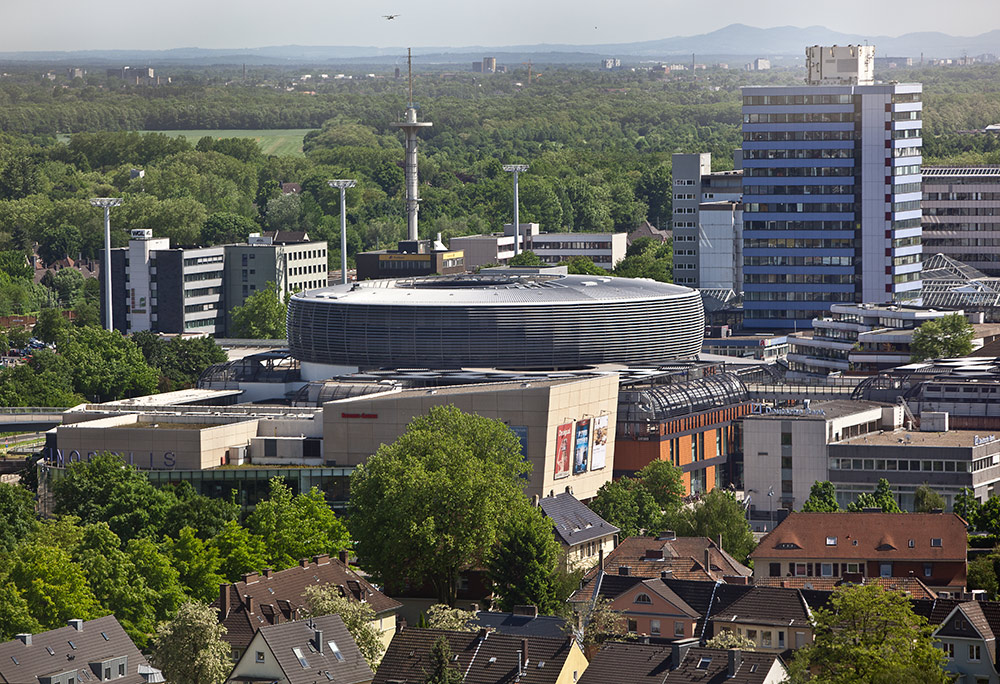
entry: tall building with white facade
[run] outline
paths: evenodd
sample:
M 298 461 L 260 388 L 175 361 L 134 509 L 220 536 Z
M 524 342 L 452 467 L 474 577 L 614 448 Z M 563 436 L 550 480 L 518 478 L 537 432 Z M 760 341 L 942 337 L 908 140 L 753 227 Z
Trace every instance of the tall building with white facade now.
M 805 86 L 743 87 L 744 294 L 745 326 L 752 329 L 810 328 L 812 318 L 822 317 L 834 303 L 879 303 L 912 299 L 919 295 L 921 260 L 921 84 L 874 84 L 868 46 L 848 46 L 841 48 L 810 48 L 807 53 L 811 78 Z
M 701 289 L 724 289 L 739 292 L 742 288 L 742 175 L 740 171 L 711 172 L 711 153 L 674 154 L 672 159 L 673 193 L 672 209 L 674 238 L 674 282 Z

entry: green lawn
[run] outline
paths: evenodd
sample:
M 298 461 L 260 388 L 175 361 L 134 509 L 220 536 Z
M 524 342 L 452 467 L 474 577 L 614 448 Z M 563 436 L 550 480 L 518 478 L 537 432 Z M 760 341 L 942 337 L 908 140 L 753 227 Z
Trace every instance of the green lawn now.
M 303 156 L 302 146 L 304 135 L 313 129 L 258 129 L 256 130 L 177 130 L 155 131 L 172 136 L 184 136 L 193 144 L 202 137 L 211 136 L 215 138 L 255 138 L 264 154 Z

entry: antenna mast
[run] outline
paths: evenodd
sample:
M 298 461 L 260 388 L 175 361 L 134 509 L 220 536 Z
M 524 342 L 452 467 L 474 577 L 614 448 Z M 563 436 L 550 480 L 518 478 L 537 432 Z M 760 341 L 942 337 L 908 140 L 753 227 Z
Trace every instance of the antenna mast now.
M 407 229 L 407 239 L 416 241 L 419 237 L 418 226 L 419 195 L 418 190 L 417 145 L 417 133 L 420 128 L 432 126 L 431 122 L 418 122 L 417 117 L 417 110 L 413 101 L 412 86 L 412 52 L 408 47 L 409 95 L 409 101 L 403 122 L 391 123 L 390 126 L 404 130 L 406 143 L 405 170 Z
M 408 48 L 408 90 L 409 88 L 408 105 L 409 107 L 413 107 L 413 93 L 412 70 L 412 59 L 411 48 Z

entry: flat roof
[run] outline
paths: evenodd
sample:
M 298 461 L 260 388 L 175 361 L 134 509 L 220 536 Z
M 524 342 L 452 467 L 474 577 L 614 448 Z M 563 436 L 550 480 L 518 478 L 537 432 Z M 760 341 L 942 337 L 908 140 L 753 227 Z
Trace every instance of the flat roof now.
M 242 390 L 214 390 L 193 388 L 107 402 L 100 406 L 140 407 L 149 406 L 167 406 L 178 405 L 237 396 L 242 394 Z
M 752 413 L 744 418 L 748 419 L 789 420 L 826 420 L 844 417 L 871 410 L 892 406 L 891 404 L 863 400 L 837 399 L 820 402 L 810 402 L 808 409 L 803 405 L 786 408 L 776 408 L 774 413 Z M 803 413 L 795 413 L 799 410 Z
M 336 403 L 347 403 L 352 401 L 369 399 L 374 401 L 386 399 L 393 399 L 437 395 L 456 395 L 536 388 L 576 383 L 601 377 L 613 375 L 612 373 L 594 373 L 592 374 L 561 378 L 552 378 L 524 379 L 507 382 L 486 382 L 471 384 L 433 387 L 411 388 L 389 393 L 373 395 L 364 395 L 336 401 Z
M 1000 444 L 1000 434 L 991 433 L 987 431 L 963 430 L 949 430 L 948 432 L 912 431 L 901 429 L 890 432 L 874 433 L 836 442 L 839 444 L 848 444 L 852 445 L 863 444 L 887 446 L 912 447 L 916 446 L 931 447 L 975 447 L 978 439 L 980 446 L 984 444 Z

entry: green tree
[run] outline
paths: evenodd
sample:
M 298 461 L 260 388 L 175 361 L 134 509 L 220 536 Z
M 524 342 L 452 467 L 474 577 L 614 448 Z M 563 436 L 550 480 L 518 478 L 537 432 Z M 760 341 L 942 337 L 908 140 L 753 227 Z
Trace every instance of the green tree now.
M 812 484 L 809 496 L 801 510 L 804 512 L 837 512 L 841 510 L 836 497 L 836 487 L 831 481 L 817 481 Z
M 45 230 L 39 243 L 38 252 L 44 263 L 50 265 L 61 259 L 68 257 L 76 258 L 79 254 L 81 246 L 81 237 L 79 229 L 74 225 L 64 224 L 57 227 L 51 227 Z
M 1000 497 L 990 496 L 984 504 L 979 509 L 978 515 L 976 517 L 976 529 L 994 535 L 1000 535 Z
M 891 490 L 891 486 L 886 478 L 880 478 L 876 486 L 874 493 L 863 493 L 858 496 L 855 501 L 849 504 L 848 509 L 851 512 L 861 512 L 868 508 L 877 508 L 886 513 L 899 513 L 901 511 Z
M 452 665 L 452 656 L 449 644 L 445 636 L 441 635 L 436 640 L 432 648 L 430 659 L 431 663 L 431 669 L 424 680 L 424 684 L 461 684 L 464 678 L 460 670 Z
M 346 528 L 329 506 L 322 491 L 315 487 L 304 493 L 293 495 L 291 489 L 281 478 L 275 477 L 270 480 L 270 494 L 268 499 L 259 503 L 247 519 L 247 527 L 250 532 L 261 537 L 267 552 L 268 563 L 272 568 L 283 569 L 296 564 L 299 559 L 325 553 L 336 554 L 349 546 L 350 538 Z
M 267 546 L 259 535 L 252 534 L 235 520 L 226 521 L 221 531 L 208 542 L 209 547 L 215 550 L 220 560 L 219 571 L 228 582 L 236 582 L 246 573 L 259 572 L 268 566 Z
M 207 604 L 191 602 L 182 604 L 175 617 L 160 624 L 154 637 L 150 662 L 162 671 L 166 680 L 172 684 L 222 684 L 232 669 L 231 648 L 222 638 L 227 629 L 218 621 L 217 611 Z
M 59 351 L 71 366 L 74 390 L 94 401 L 101 402 L 132 396 L 151 394 L 156 390 L 157 376 L 156 371 L 146 363 L 137 347 L 117 331 L 110 331 L 95 327 L 84 327 L 78 329 L 64 341 Z
M 40 340 L 47 343 L 59 343 L 68 333 L 70 329 L 69 321 L 62 315 L 62 310 L 55 308 L 49 308 L 40 310 L 33 331 L 33 335 Z
M 998 590 L 998 578 L 996 570 L 997 562 L 1000 558 L 995 550 L 992 554 L 984 556 L 978 556 L 968 563 L 967 586 L 969 590 L 985 590 L 988 600 L 995 600 Z
M 968 355 L 972 350 L 973 329 L 964 316 L 956 313 L 945 316 L 939 319 L 926 321 L 914 331 L 911 343 L 911 360 L 915 362 L 935 358 L 954 358 Z
M 251 219 L 233 212 L 218 212 L 209 215 L 201 229 L 201 241 L 203 245 L 212 245 L 245 242 L 250 233 L 259 231 L 259 225 Z
M 478 630 L 476 612 L 469 610 L 465 610 L 451 607 L 445 604 L 434 604 L 426 610 L 426 627 L 432 629 L 472 632 Z
M 605 276 L 610 275 L 608 271 L 595 264 L 590 258 L 580 255 L 571 258 L 560 265 L 566 265 L 568 274 L 586 275 Z
M 218 574 L 219 560 L 216 550 L 199 539 L 195 530 L 189 527 L 183 527 L 176 540 L 168 537 L 163 542 L 163 551 L 170 559 L 173 566 L 178 571 L 179 581 L 188 596 L 199 601 L 209 601 L 218 594 L 219 586 L 225 579 Z
M 361 653 L 373 671 L 377 669 L 385 649 L 379 630 L 375 625 L 377 620 L 375 612 L 369 604 L 350 600 L 339 593 L 339 589 L 331 584 L 323 586 L 308 586 L 305 591 L 307 616 L 312 617 L 330 614 L 339 615 L 358 646 Z
M 636 480 L 632 478 L 623 478 L 608 482 L 601 486 L 595 497 L 587 506 L 599 516 L 620 529 L 622 537 L 656 534 L 664 528 L 665 522 L 661 507 L 657 503 L 652 494 Z
M 914 493 L 914 511 L 920 513 L 928 513 L 936 509 L 944 510 L 946 503 L 944 497 L 935 491 L 925 483 L 917 488 Z
M 523 477 L 531 467 L 522 460 L 519 440 L 502 422 L 464 413 L 452 406 L 432 407 L 428 415 L 414 418 L 403 435 L 390 445 L 384 445 L 364 464 L 356 468 L 351 478 L 350 513 L 348 519 L 359 563 L 390 587 L 428 582 L 433 586 L 439 602 L 454 606 L 460 570 L 481 566 L 496 542 L 502 520 L 524 503 Z
M 89 585 L 83 570 L 64 549 L 32 541 L 18 545 L 8 558 L 8 579 L 17 589 L 27 606 L 29 614 L 45 629 L 51 629 L 65 625 L 67 620 L 76 618 L 88 620 L 102 615 L 100 606 Z
M 628 637 L 627 623 L 624 614 L 611 608 L 611 600 L 606 598 L 597 598 L 584 617 L 582 621 L 583 626 L 581 644 L 586 654 L 591 657 L 605 640 L 621 640 Z
M 736 633 L 728 629 L 724 629 L 707 641 L 705 645 L 708 648 L 722 649 L 726 650 L 733 649 L 738 649 L 744 651 L 755 651 L 757 646 L 755 641 L 745 636 Z
M 935 646 L 934 629 L 925 618 L 914 614 L 909 599 L 901 592 L 886 591 L 878 584 L 839 586 L 830 597 L 829 608 L 816 608 L 813 613 L 815 639 L 813 644 L 797 650 L 791 664 L 791 681 L 795 683 L 808 681 L 817 684 L 884 684 L 899 682 L 927 684 L 942 684 L 951 680 L 943 667 L 945 660 L 943 651 Z
M 280 339 L 286 336 L 285 322 L 288 303 L 283 301 L 274 282 L 268 282 L 265 288 L 249 296 L 242 305 L 233 309 L 232 314 L 233 329 L 231 335 L 241 339 Z
M 557 596 L 559 567 L 561 548 L 553 533 L 551 521 L 536 507 L 526 505 L 508 515 L 501 525 L 496 546 L 488 557 L 486 565 L 488 576 L 492 582 L 498 605 L 502 611 L 512 611 L 515 605 L 536 605 L 541 614 L 555 613 L 565 602 L 566 596 Z
M 43 631 L 43 627 L 31 614 L 29 605 L 16 585 L 5 577 L 0 576 L 0 639 L 7 641 L 12 640 L 17 633 L 35 633 Z
M 0 483 L 0 553 L 10 552 L 36 527 L 36 517 L 33 498 L 31 492 L 21 486 L 5 483 Z
M 508 265 L 511 266 L 517 266 L 538 267 L 546 265 L 532 250 L 523 250 L 509 260 Z
M 979 516 L 982 506 L 979 501 L 975 496 L 973 490 L 969 488 L 962 488 L 955 497 L 953 507 L 953 512 L 957 514 L 965 520 L 969 525 L 970 530 L 978 530 Z
M 723 548 L 741 563 L 745 560 L 756 545 L 742 506 L 732 493 L 716 488 L 704 496 L 690 509 L 681 510 L 675 529 L 685 536 L 701 536 L 715 539 L 721 535 Z
M 654 460 L 641 469 L 636 475 L 636 479 L 645 490 L 649 492 L 662 510 L 667 511 L 675 511 L 680 507 L 685 491 L 682 470 L 668 461 L 660 460 Z

